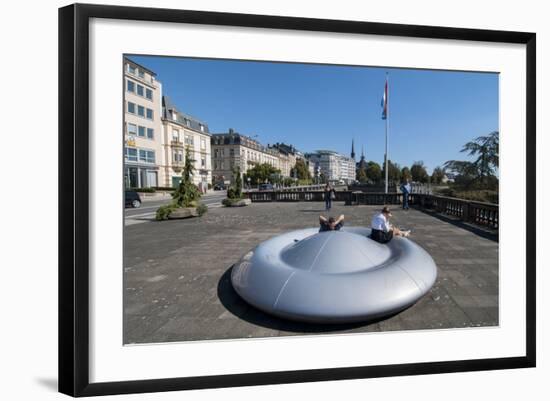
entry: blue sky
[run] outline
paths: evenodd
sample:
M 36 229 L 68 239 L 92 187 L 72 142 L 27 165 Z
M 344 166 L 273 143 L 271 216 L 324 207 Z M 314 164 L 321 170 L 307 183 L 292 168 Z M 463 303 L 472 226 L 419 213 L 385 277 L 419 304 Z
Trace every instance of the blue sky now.
M 289 143 L 305 152 L 321 149 L 330 149 L 349 155 L 353 137 L 358 161 L 363 145 L 367 160 L 383 161 L 385 121 L 381 119 L 381 100 L 387 71 L 390 84 L 390 125 L 389 148 L 390 159 L 405 167 L 422 159 L 430 172 L 434 167 L 452 159 L 464 160 L 469 157 L 459 151 L 463 144 L 476 137 L 498 130 L 498 74 L 385 68 L 197 59 L 145 56 L 131 56 L 133 60 L 154 71 L 163 85 L 163 93 L 171 98 L 181 111 L 205 121 L 212 133 L 227 132 L 230 127 L 240 133 L 251 136 L 258 135 L 257 139 L 264 144 L 279 142 Z

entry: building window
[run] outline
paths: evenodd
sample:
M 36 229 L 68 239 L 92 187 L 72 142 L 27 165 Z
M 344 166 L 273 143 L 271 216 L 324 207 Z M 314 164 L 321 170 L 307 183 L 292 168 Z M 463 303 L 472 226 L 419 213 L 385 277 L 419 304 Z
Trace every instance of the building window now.
M 127 109 L 128 113 L 130 113 L 135 114 L 135 106 L 137 106 L 133 103 L 132 102 L 128 102 Z
M 140 162 L 151 163 L 155 163 L 155 155 L 154 151 L 139 149 L 139 160 Z
M 172 140 L 176 142 L 180 141 L 179 140 L 179 134 L 178 130 L 173 130 L 172 133 Z
M 137 162 L 138 159 L 137 154 L 137 149 L 133 148 L 129 148 L 127 147 L 125 148 L 126 152 L 126 160 L 129 161 Z
M 145 127 L 141 126 L 139 126 L 138 129 L 138 135 L 141 137 L 145 137 Z
M 143 86 L 138 84 L 137 87 L 137 94 L 140 96 L 144 96 L 144 88 Z
M 127 127 L 128 129 L 128 134 L 131 135 L 136 135 L 137 133 L 137 126 L 135 124 L 131 124 L 129 123 Z
M 154 129 L 150 128 L 147 128 L 147 138 L 150 139 L 154 139 Z
M 152 120 L 153 118 L 153 110 L 148 108 L 147 108 L 146 112 L 146 116 L 147 118 Z
M 230 149 L 230 157 L 234 157 L 234 149 Z
M 204 168 L 206 167 L 206 159 L 205 157 L 201 157 L 201 167 Z
M 128 65 L 128 70 L 130 73 L 135 75 L 136 73 L 136 67 L 132 66 L 133 65 Z
M 135 90 L 135 83 L 133 81 L 129 80 L 127 80 L 127 91 L 130 92 L 134 92 Z
M 175 163 L 179 163 L 183 161 L 183 151 L 179 150 L 174 150 L 173 153 L 173 162 Z
M 145 94 L 146 92 L 146 98 L 150 100 L 154 99 L 153 98 L 153 94 L 152 90 L 147 88 Z
M 144 78 L 144 71 L 143 71 L 140 69 L 138 69 L 138 75 L 140 78 Z
M 186 135 L 185 138 L 185 144 L 188 145 L 192 145 L 190 146 L 194 145 L 194 139 L 192 135 Z
M 143 106 L 139 105 L 138 104 L 137 110 L 138 110 L 137 114 L 142 117 L 146 116 L 145 115 L 145 108 Z
M 204 132 L 204 125 L 202 124 L 198 125 L 200 126 L 200 131 Z
M 206 149 L 206 140 L 202 138 L 201 139 L 201 149 Z

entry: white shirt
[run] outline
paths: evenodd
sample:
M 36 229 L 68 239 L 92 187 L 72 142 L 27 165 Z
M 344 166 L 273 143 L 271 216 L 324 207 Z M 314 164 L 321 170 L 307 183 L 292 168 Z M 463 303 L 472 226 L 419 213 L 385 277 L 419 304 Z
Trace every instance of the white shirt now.
M 383 213 L 379 213 L 373 217 L 371 225 L 371 228 L 387 232 L 389 231 L 391 226 L 390 225 L 388 220 L 384 214 Z

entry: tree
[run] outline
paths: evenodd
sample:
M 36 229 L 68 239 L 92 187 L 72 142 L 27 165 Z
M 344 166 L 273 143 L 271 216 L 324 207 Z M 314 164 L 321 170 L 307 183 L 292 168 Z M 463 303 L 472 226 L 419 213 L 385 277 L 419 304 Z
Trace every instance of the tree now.
M 356 173 L 356 180 L 360 182 L 361 183 L 365 183 L 368 181 L 368 177 L 366 172 L 366 168 L 364 167 L 362 167 L 358 169 Z
M 479 177 L 486 177 L 494 175 L 499 165 L 499 131 L 495 131 L 486 136 L 481 136 L 465 144 L 461 152 L 468 152 L 468 156 L 477 156 L 477 159 L 473 163 L 477 168 Z
M 261 183 L 269 182 L 273 183 L 277 174 L 280 174 L 280 170 L 274 167 L 267 163 L 262 164 L 258 164 L 253 167 L 247 171 L 247 178 L 251 179 L 251 185 L 257 185 Z
M 438 167 L 435 167 L 432 173 L 431 180 L 432 183 L 437 184 L 441 184 L 445 176 L 445 172 L 444 171 L 441 167 L 437 166 Z
M 423 161 L 415 161 L 411 167 L 410 171 L 411 173 L 412 180 L 415 182 L 425 183 L 429 182 L 429 176 L 424 165 Z
M 373 183 L 379 183 L 381 179 L 382 175 L 382 170 L 379 164 L 373 161 L 369 161 L 367 164 L 366 170 L 365 172 L 368 179 L 370 181 Z
M 172 195 L 174 203 L 179 207 L 193 207 L 197 205 L 197 203 L 201 196 L 200 192 L 197 186 L 192 183 L 192 176 L 195 170 L 194 165 L 195 161 L 191 155 L 190 148 L 186 146 L 185 153 L 185 161 L 182 173 L 182 179 Z
M 406 166 L 402 168 L 401 173 L 401 178 L 404 180 L 411 180 L 412 178 L 412 176 L 410 170 L 407 166 Z
M 401 176 L 401 171 L 398 164 L 394 163 L 390 160 L 388 160 L 388 180 L 390 184 L 394 184 L 400 182 Z M 384 165 L 382 169 L 382 177 L 385 181 L 385 162 Z
M 304 160 L 302 159 L 297 159 L 295 165 L 291 170 L 290 173 L 291 177 L 297 178 L 299 180 L 307 180 L 311 179 L 311 175 L 309 170 Z
M 233 170 L 233 175 L 235 178 L 235 184 L 234 188 L 235 192 L 235 197 L 240 199 L 242 196 L 242 179 L 240 170 L 240 166 L 235 166 Z
M 477 187 L 481 189 L 494 189 L 498 188 L 498 179 L 495 175 L 499 165 L 499 131 L 493 131 L 489 135 L 478 137 L 464 145 L 461 152 L 467 152 L 469 156 L 478 157 L 473 161 L 448 160 L 444 165 L 445 168 L 453 172 L 457 175 L 455 182 L 465 187 Z

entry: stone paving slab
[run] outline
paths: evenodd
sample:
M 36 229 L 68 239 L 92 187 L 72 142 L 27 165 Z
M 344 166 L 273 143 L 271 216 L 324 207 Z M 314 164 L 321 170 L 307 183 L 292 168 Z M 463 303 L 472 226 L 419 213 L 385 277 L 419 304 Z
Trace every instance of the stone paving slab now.
M 201 218 L 148 223 L 125 226 L 124 234 L 124 344 L 180 341 L 284 336 L 317 333 L 345 333 L 494 326 L 499 324 L 498 237 L 493 233 L 460 223 L 446 217 L 411 209 L 407 211 L 394 208 L 392 221 L 395 225 L 412 230 L 412 239 L 430 253 L 438 266 L 438 278 L 431 291 L 410 308 L 395 315 L 378 321 L 338 325 L 315 325 L 289 321 L 270 316 L 246 304 L 234 291 L 229 280 L 231 266 L 245 253 L 261 242 L 283 232 L 317 225 L 319 213 L 325 214 L 323 204 L 306 202 L 290 203 L 257 203 L 241 208 L 214 208 Z M 379 211 L 380 206 L 347 206 L 335 203 L 331 215 L 345 214 L 348 226 L 369 226 L 373 215 Z

